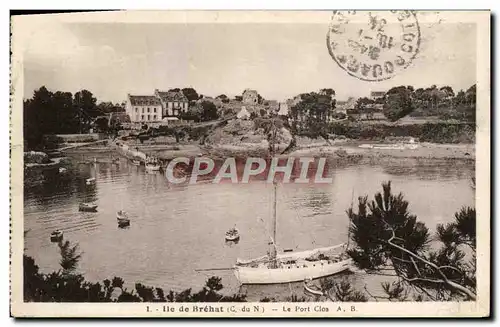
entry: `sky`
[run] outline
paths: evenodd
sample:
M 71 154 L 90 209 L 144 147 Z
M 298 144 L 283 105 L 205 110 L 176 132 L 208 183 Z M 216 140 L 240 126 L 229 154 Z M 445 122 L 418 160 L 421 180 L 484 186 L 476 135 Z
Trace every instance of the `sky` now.
M 287 22 L 275 23 L 144 23 L 62 22 L 46 18 L 33 21 L 23 27 L 23 37 L 18 39 L 23 53 L 24 83 L 24 98 L 30 98 L 35 90 L 44 85 L 49 89 L 74 92 L 84 89 L 91 91 L 100 101 L 123 102 L 128 94 L 152 95 L 155 89 L 165 90 L 176 87 L 193 87 L 201 94 L 212 96 L 223 94 L 230 96 L 240 95 L 245 88 L 256 89 L 264 98 L 282 101 L 304 92 L 317 91 L 322 88 L 331 88 L 336 91 L 337 99 L 343 100 L 350 96 L 368 96 L 371 91 L 384 91 L 394 86 L 407 85 L 421 87 L 451 85 L 455 90 L 466 89 L 476 82 L 476 31 L 475 24 L 443 21 L 421 24 L 421 41 L 419 53 L 409 67 L 391 79 L 381 82 L 366 82 L 350 76 L 335 63 L 329 55 L 326 43 L 327 21 L 300 23 Z

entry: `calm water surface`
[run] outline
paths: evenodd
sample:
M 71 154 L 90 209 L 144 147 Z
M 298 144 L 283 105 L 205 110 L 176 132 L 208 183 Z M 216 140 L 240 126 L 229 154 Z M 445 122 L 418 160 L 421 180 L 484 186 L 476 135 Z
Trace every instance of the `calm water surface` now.
M 266 253 L 270 218 L 272 214 L 272 186 L 262 182 L 246 184 L 222 184 L 170 185 L 161 173 L 147 174 L 143 167 L 133 166 L 123 157 L 118 164 L 106 163 L 111 158 L 100 155 L 98 164 L 78 164 L 79 156 L 65 175 L 46 171 L 48 181 L 41 185 L 25 188 L 25 241 L 26 253 L 34 258 L 42 271 L 49 272 L 59 269 L 59 256 L 57 244 L 50 242 L 49 235 L 55 229 L 64 230 L 64 239 L 78 244 L 83 255 L 78 267 L 88 280 L 98 281 L 115 276 L 121 276 L 131 288 L 137 282 L 167 290 L 200 289 L 211 273 L 194 272 L 199 268 L 231 267 L 237 258 L 252 258 Z M 278 187 L 278 229 L 277 242 L 281 248 L 303 250 L 346 242 L 348 221 L 345 211 L 358 196 L 369 195 L 381 190 L 381 182 L 391 180 L 395 192 L 403 192 L 410 205 L 410 210 L 433 231 L 436 224 L 450 221 L 461 206 L 474 204 L 474 193 L 470 186 L 470 177 L 473 173 L 473 167 L 423 163 L 417 161 L 393 166 L 353 166 L 331 169 L 329 173 L 333 178 L 333 184 L 322 185 L 286 184 Z M 212 274 L 220 276 L 227 292 L 244 292 L 251 301 L 265 296 L 278 298 L 302 292 L 301 284 L 270 286 L 245 286 L 240 289 L 237 281 L 230 271 L 217 271 Z M 349 277 L 359 286 L 379 287 L 379 280 L 355 273 Z M 239 228 L 242 236 L 239 244 L 225 244 L 224 233 L 234 225 Z M 128 211 L 132 220 L 131 226 L 124 229 L 117 228 L 116 212 L 122 209 Z M 98 204 L 98 213 L 85 213 L 78 211 L 79 202 L 91 202 Z M 96 185 L 85 185 L 85 178 L 96 177 Z

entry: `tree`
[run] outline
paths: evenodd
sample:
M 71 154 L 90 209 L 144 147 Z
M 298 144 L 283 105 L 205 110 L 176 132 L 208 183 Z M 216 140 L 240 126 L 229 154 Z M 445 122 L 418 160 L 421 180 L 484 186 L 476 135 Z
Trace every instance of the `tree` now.
M 79 261 L 81 257 L 81 253 L 78 253 L 78 245 L 71 246 L 69 241 L 62 242 L 61 240 L 58 244 L 60 251 L 61 259 L 60 264 L 65 274 L 73 273 L 77 267 Z
M 183 87 L 182 92 L 184 95 L 190 102 L 195 101 L 199 99 L 199 96 L 197 92 L 194 88 L 188 87 L 190 88 L 184 88 Z
M 110 127 L 109 125 L 108 127 L 108 118 L 104 117 L 98 117 L 95 121 L 94 123 L 97 128 L 97 131 L 100 132 L 105 133 L 109 131 Z
M 394 122 L 407 115 L 413 111 L 415 107 L 413 97 L 412 89 L 404 86 L 398 86 L 390 89 L 386 94 L 384 103 L 383 108 L 383 112 L 387 119 Z
M 201 106 L 202 106 L 201 119 L 203 121 L 207 121 L 214 120 L 219 118 L 217 110 L 215 104 L 209 101 L 202 101 Z
M 382 184 L 383 192 L 375 194 L 374 200 L 368 202 L 367 197 L 360 197 L 358 201 L 358 213 L 351 208 L 346 212 L 351 222 L 350 231 L 350 240 L 356 245 L 348 251 L 357 266 L 369 273 L 397 277 L 397 282 L 383 286 L 387 294 L 403 296 L 411 291 L 421 298 L 427 298 L 431 300 L 476 300 L 475 281 L 475 209 L 465 208 L 455 215 L 455 222 L 437 226 L 437 237 L 442 246 L 437 251 L 430 248 L 431 236 L 427 227 L 408 211 L 409 204 L 404 199 L 402 194 L 393 195 L 391 191 L 391 182 Z
M 294 106 L 292 106 L 290 111 L 292 122 L 292 128 L 296 133 L 305 134 L 311 137 L 316 137 L 320 135 L 326 138 L 328 131 L 328 123 L 331 115 L 334 108 L 334 104 L 329 95 L 322 95 L 315 92 L 301 94 L 301 101 Z
M 73 102 L 75 107 L 79 110 L 83 112 L 83 116 L 82 119 L 94 118 L 101 114 L 97 108 L 96 104 L 97 100 L 90 91 L 84 89 L 76 93 L 75 93 Z
M 320 94 L 330 96 L 330 97 L 335 96 L 335 91 L 333 89 L 329 88 L 325 88 L 320 90 Z

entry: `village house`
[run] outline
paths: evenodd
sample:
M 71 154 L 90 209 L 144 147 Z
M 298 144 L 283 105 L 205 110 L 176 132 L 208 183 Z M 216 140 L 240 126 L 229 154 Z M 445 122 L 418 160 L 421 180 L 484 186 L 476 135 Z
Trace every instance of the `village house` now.
M 283 116 L 288 116 L 289 107 L 287 103 L 288 102 L 280 102 L 279 104 L 279 108 L 278 115 Z
M 237 117 L 239 119 L 246 119 L 250 118 L 250 114 L 247 110 L 245 106 L 242 106 L 240 111 L 238 112 Z
M 161 121 L 162 117 L 162 106 L 160 100 L 156 96 L 152 95 L 132 95 L 128 94 L 125 107 L 126 111 L 130 118 L 131 122 L 150 122 Z
M 128 94 L 125 106 L 126 113 L 128 114 L 132 123 L 137 122 L 156 122 L 165 121 L 178 120 L 178 116 L 182 113 L 187 112 L 189 107 L 189 102 L 188 100 L 181 91 L 168 91 L 166 92 L 155 90 L 154 95 L 134 95 Z
M 188 111 L 189 104 L 188 100 L 182 91 L 159 91 L 157 88 L 155 91 L 155 95 L 160 101 L 163 108 L 162 113 L 163 117 L 178 117 L 182 113 L 184 113 Z
M 384 97 L 386 93 L 385 91 L 372 91 L 370 94 L 370 99 L 373 100 L 378 100 L 384 98 Z

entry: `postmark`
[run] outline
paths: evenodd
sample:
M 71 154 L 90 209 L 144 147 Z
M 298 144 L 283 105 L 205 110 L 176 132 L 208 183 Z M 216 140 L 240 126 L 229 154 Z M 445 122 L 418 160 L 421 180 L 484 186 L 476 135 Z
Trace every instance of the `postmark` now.
M 412 11 L 393 11 L 380 12 L 360 11 L 334 11 L 327 35 L 327 45 L 330 55 L 337 64 L 350 75 L 365 81 L 380 81 L 390 79 L 411 65 L 412 61 L 418 54 L 420 43 L 420 29 L 416 14 Z

